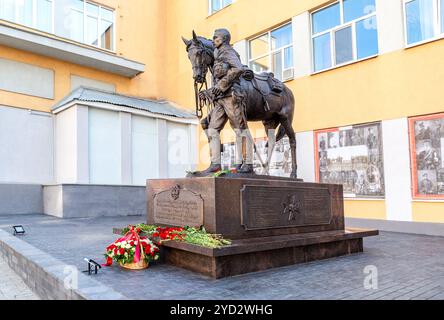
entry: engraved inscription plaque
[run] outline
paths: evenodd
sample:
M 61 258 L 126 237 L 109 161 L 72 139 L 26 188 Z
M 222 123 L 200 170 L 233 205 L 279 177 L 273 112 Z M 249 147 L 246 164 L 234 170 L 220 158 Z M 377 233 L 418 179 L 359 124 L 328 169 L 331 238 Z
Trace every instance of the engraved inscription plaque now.
M 184 226 L 199 227 L 204 224 L 203 211 L 203 200 L 200 195 L 186 189 L 181 189 L 178 185 L 170 189 L 158 193 L 154 195 L 154 222 L 157 224 L 172 226 Z
M 332 219 L 331 204 L 331 196 L 328 187 L 323 188 L 321 187 L 314 188 L 306 187 L 285 187 L 245 185 L 241 190 L 241 216 L 242 224 L 246 230 L 255 230 L 279 228 L 302 226 L 322 225 L 326 225 L 330 224 Z

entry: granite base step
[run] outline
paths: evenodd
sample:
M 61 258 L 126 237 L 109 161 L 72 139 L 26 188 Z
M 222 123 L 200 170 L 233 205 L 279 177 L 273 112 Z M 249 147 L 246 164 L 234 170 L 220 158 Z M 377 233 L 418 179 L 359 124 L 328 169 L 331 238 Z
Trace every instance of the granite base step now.
M 162 245 L 162 262 L 196 272 L 207 276 L 216 279 L 275 268 L 346 255 L 363 252 L 363 237 L 378 236 L 378 230 L 355 229 L 341 230 L 296 234 L 232 240 L 232 244 L 219 248 L 209 248 L 178 241 L 165 241 Z M 114 233 L 120 233 L 121 229 L 114 229 Z

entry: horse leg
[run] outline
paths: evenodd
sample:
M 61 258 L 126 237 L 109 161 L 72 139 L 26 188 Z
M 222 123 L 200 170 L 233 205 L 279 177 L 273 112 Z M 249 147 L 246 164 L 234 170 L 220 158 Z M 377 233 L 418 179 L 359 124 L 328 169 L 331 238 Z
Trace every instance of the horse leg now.
M 224 104 L 223 105 L 231 127 L 232 127 L 236 135 L 237 155 L 236 157 L 238 161 L 237 165 L 242 164 L 238 172 L 243 173 L 254 173 L 253 167 L 254 147 L 254 140 L 249 130 L 248 126 L 247 121 L 244 116 L 241 103 L 242 101 L 233 92 L 233 98 L 227 97 L 219 101 Z M 243 152 L 243 148 L 245 144 L 246 155 L 244 160 Z
M 292 161 L 292 171 L 290 177 L 293 178 L 297 178 L 297 169 L 296 148 L 296 135 L 289 119 L 287 118 L 282 120 L 281 125 L 284 127 L 287 134 L 288 135 L 290 144 Z
M 263 124 L 266 131 L 267 137 L 267 144 L 266 144 L 268 149 L 267 152 L 267 160 L 264 165 L 263 168 L 262 174 L 267 175 L 269 175 L 269 169 L 272 156 L 275 147 L 276 141 L 275 130 L 279 124 L 279 122 L 275 120 L 271 120 L 269 121 L 263 121 Z

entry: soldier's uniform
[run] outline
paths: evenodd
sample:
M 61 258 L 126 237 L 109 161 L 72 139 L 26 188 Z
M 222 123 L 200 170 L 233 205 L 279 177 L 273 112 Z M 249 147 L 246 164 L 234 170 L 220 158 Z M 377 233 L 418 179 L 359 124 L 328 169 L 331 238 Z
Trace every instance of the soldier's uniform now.
M 228 44 L 223 44 L 220 48 L 216 49 L 214 55 L 215 55 L 214 74 L 215 87 L 219 88 L 224 93 L 220 96 L 215 98 L 215 105 L 219 105 L 219 108 L 215 108 L 211 115 L 209 127 L 220 131 L 224 126 L 228 118 L 233 128 L 238 129 L 246 129 L 247 125 L 243 116 L 242 109 L 240 105 L 229 103 L 235 95 L 239 96 L 243 93 L 240 92 L 239 79 L 243 72 L 244 68 L 236 51 Z
M 203 128 L 208 130 L 207 133 L 210 141 L 211 155 L 211 162 L 214 164 L 220 164 L 220 144 L 216 145 L 220 142 L 220 132 L 228 121 L 236 133 L 237 147 L 236 164 L 242 164 L 243 159 L 242 152 L 242 134 L 246 133 L 249 134 L 248 129 L 247 121 L 244 112 L 242 100 L 244 99 L 239 80 L 245 70 L 245 66 L 241 63 L 239 55 L 228 41 L 215 50 L 214 54 L 215 60 L 213 73 L 214 87 L 219 89 L 223 93 L 213 98 L 214 106 L 208 116 L 203 120 L 202 124 Z M 247 138 L 247 155 L 245 161 L 248 165 L 253 163 L 253 155 L 251 142 Z

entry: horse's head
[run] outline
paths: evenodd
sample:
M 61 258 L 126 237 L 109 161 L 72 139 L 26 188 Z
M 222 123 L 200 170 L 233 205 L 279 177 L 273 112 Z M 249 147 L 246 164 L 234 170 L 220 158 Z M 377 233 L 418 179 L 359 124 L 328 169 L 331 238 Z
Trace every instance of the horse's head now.
M 182 39 L 185 44 L 189 59 L 191 62 L 193 70 L 193 77 L 196 83 L 204 83 L 206 78 L 209 67 L 213 65 L 214 61 L 214 46 L 211 40 L 198 36 L 193 30 L 193 37 L 190 41 L 182 37 Z

